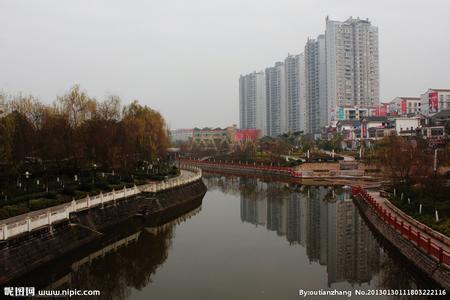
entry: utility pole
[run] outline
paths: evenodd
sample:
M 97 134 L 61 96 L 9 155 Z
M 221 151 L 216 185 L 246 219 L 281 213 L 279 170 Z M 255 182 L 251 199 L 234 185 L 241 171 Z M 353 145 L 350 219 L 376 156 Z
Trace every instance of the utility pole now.
M 437 153 L 438 149 L 435 149 L 434 154 L 434 166 L 433 171 L 434 169 L 434 174 L 436 177 L 437 173 Z

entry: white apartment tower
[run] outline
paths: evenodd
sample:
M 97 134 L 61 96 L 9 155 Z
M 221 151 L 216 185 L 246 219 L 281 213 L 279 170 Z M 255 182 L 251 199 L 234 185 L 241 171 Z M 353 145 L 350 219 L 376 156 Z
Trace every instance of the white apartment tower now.
M 305 73 L 304 57 L 303 53 L 298 55 L 288 55 L 284 62 L 285 66 L 286 93 L 287 109 L 287 131 L 292 132 L 305 131 L 306 127 L 306 110 L 305 87 Z
M 308 40 L 305 46 L 305 80 L 306 114 L 306 128 L 308 133 L 319 133 L 321 127 L 326 126 L 328 123 L 327 109 L 326 80 L 325 39 L 325 35 L 320 35 L 315 39 L 308 39 Z
M 240 123 L 240 129 L 259 129 L 263 136 L 267 134 L 266 129 L 266 92 L 264 72 L 255 72 L 245 75 L 241 75 L 239 79 L 239 101 Z
M 287 132 L 287 122 L 288 118 L 287 113 L 286 88 L 285 71 L 285 66 L 283 62 L 277 62 L 274 67 L 270 67 L 265 69 L 267 107 L 266 118 L 267 134 L 270 136 L 277 136 L 283 133 Z
M 350 106 L 371 107 L 379 105 L 379 65 L 378 42 L 378 28 L 374 26 L 367 20 L 356 19 L 350 18 L 344 22 L 332 21 L 327 16 L 325 37 L 326 41 L 326 80 L 328 107 L 328 123 L 333 125 L 336 121 L 336 109 L 340 106 Z

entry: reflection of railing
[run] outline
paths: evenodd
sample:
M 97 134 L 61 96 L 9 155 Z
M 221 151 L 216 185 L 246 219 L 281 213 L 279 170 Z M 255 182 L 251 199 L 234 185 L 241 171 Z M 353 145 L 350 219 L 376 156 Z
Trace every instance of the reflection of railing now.
M 201 206 L 173 220 L 162 225 L 161 225 L 154 227 L 146 227 L 145 230 L 153 234 L 159 234 L 159 233 L 171 228 L 172 227 L 184 222 L 189 219 L 198 214 L 201 210 Z
M 403 220 L 401 220 L 395 216 L 394 216 L 384 208 L 365 190 L 359 187 L 352 187 L 352 196 L 361 196 L 372 208 L 376 212 L 379 217 L 395 229 L 430 256 L 436 259 L 441 263 L 450 266 L 450 253 L 444 250 L 442 247 L 431 241 L 431 238 L 426 238 L 422 236 L 419 230 L 412 229 L 412 225 L 406 225 Z
M 128 236 L 117 241 L 111 243 L 98 250 L 93 252 L 71 264 L 71 271 L 76 272 L 80 270 L 84 266 L 90 264 L 97 259 L 105 257 L 109 253 L 115 252 L 119 249 L 138 242 L 142 232 L 141 230 L 140 230 Z M 177 225 L 182 223 L 196 215 L 201 211 L 201 205 L 191 211 L 169 222 L 159 226 L 155 227 L 146 227 L 143 229 L 154 235 L 157 235 L 168 230 Z M 70 272 L 46 287 L 46 289 L 60 289 L 60 287 L 69 283 L 72 281 L 72 272 Z
M 94 252 L 72 264 L 71 268 L 73 271 L 77 271 L 84 265 L 92 263 L 92 261 L 96 260 L 97 258 L 101 258 L 108 254 L 108 253 L 117 251 L 117 249 L 128 246 L 129 244 L 137 242 L 141 233 L 140 231 L 131 235 L 120 240 L 110 244 L 99 250 Z M 53 283 L 46 287 L 46 289 L 58 289 L 62 286 L 67 284 L 71 282 L 71 273 L 68 273 L 57 280 L 53 282 Z
M 88 196 L 82 199 L 74 200 L 70 202 L 40 210 L 35 211 L 24 214 L 0 221 L 0 240 L 5 240 L 11 237 L 38 229 L 69 218 L 70 213 L 77 212 L 100 206 L 102 207 L 106 204 L 115 204 L 117 200 L 122 199 L 139 194 L 142 192 L 151 192 L 155 193 L 170 189 L 179 186 L 185 185 L 198 180 L 202 177 L 202 171 L 198 168 L 184 165 L 183 169 L 190 171 L 178 177 L 169 179 L 159 183 L 155 183 L 138 186 L 135 185 L 129 188 L 124 187 L 124 189 L 107 193 L 101 193 L 95 196 Z

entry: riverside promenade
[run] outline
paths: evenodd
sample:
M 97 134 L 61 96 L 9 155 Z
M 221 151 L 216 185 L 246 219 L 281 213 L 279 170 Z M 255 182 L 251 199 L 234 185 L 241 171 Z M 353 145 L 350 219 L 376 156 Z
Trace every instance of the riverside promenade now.
M 102 207 L 110 205 L 115 205 L 117 201 L 138 195 L 145 192 L 155 193 L 192 183 L 201 179 L 202 175 L 202 170 L 195 167 L 183 165 L 180 176 L 161 182 L 151 182 L 147 184 L 128 188 L 124 187 L 123 189 L 109 192 L 87 197 L 58 205 L 16 216 L 8 219 L 0 220 L 0 241 L 4 241 L 21 234 L 34 231 L 69 219 L 71 213 L 82 211 L 97 207 Z
M 364 175 L 364 171 L 359 169 L 353 170 L 341 170 L 337 168 L 321 169 L 292 167 L 279 166 L 275 164 L 250 163 L 238 161 L 210 161 L 198 159 L 181 159 L 180 161 L 184 164 L 200 167 L 205 170 L 217 170 L 232 171 L 244 173 L 262 174 L 283 176 L 302 179 L 326 178 L 341 179 L 347 178 L 348 179 L 373 179 L 373 177 Z M 317 166 L 317 163 L 306 163 L 305 165 Z
M 366 218 L 377 231 L 415 265 L 448 290 L 450 287 L 450 239 L 446 236 L 438 232 L 419 222 L 403 212 L 392 204 L 386 197 L 388 194 L 383 191 L 368 191 L 360 187 L 352 187 L 352 194 L 358 206 Z

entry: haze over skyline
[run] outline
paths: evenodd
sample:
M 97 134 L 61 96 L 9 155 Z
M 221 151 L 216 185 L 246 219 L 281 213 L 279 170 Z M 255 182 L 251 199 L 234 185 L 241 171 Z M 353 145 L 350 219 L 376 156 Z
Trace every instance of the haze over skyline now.
M 447 38 L 450 27 L 450 0 L 418 1 L 376 1 L 288 0 L 270 1 L 266 0 L 226 1 L 211 0 L 171 1 L 67 1 L 45 0 L 38 1 L 4 0 L 0 3 L 0 90 L 10 94 L 22 93 L 35 95 L 48 104 L 77 84 L 92 96 L 99 98 L 112 94 L 120 96 L 125 104 L 137 99 L 162 113 L 171 128 L 214 126 L 224 126 L 238 122 L 238 75 L 261 70 L 286 57 L 288 53 L 295 54 L 301 53 L 308 37 L 314 38 L 325 31 L 325 17 L 342 21 L 351 16 L 369 19 L 379 30 L 380 80 L 381 102 L 387 102 L 398 96 L 418 96 L 428 88 L 450 88 L 450 43 Z

